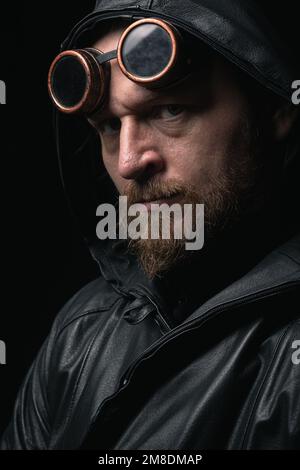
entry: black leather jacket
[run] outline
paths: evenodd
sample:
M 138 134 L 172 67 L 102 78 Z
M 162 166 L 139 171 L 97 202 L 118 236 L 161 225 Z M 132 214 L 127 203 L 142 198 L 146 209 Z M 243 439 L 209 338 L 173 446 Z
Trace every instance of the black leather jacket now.
M 130 266 L 108 264 L 106 274 L 85 287 L 68 302 L 56 319 L 49 337 L 43 346 L 22 387 L 17 401 L 13 419 L 2 440 L 2 449 L 74 449 L 79 448 L 118 449 L 300 449 L 300 366 L 294 342 L 300 339 L 300 236 L 268 255 L 252 270 L 199 307 L 181 324 L 171 329 L 161 306 L 136 271 L 132 272 Z
M 179 322 L 173 323 L 166 304 L 130 257 L 121 255 L 116 244 L 95 240 L 95 208 L 102 202 L 110 202 L 114 191 L 104 168 L 99 166 L 99 143 L 84 121 L 56 115 L 56 130 L 61 169 L 65 188 L 93 257 L 100 264 L 101 276 L 78 292 L 65 306 L 56 318 L 51 331 L 30 370 L 19 393 L 12 420 L 2 439 L 1 449 L 75 449 L 79 448 L 120 449 L 300 449 L 300 368 L 297 344 L 300 338 L 300 236 L 295 236 L 289 241 L 270 250 L 240 276 L 197 305 Z M 274 92 L 288 99 L 293 77 L 276 37 L 254 7 L 254 3 L 229 0 L 145 0 L 137 2 L 125 0 L 103 0 L 97 2 L 95 11 L 76 25 L 61 48 L 83 45 L 95 24 L 108 17 L 127 16 L 157 16 L 171 20 L 204 41 Z

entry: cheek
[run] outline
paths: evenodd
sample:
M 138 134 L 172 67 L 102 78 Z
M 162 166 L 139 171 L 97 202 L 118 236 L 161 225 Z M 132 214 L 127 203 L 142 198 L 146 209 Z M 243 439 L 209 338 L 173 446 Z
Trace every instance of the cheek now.
M 103 146 L 101 154 L 102 154 L 102 160 L 105 168 L 108 174 L 119 192 L 120 193 L 121 193 L 124 187 L 124 182 L 122 178 L 120 177 L 118 169 L 118 155 L 108 153 Z
M 183 179 L 187 182 L 199 181 L 199 177 L 202 178 L 207 174 L 215 171 L 221 166 L 224 155 L 224 138 L 223 131 L 219 132 L 215 125 L 212 130 L 209 118 L 202 117 L 195 120 L 186 130 L 184 134 L 178 139 L 169 139 L 163 147 L 163 153 L 166 159 L 169 172 L 174 178 Z
M 238 106 L 225 106 L 226 102 L 223 107 L 218 107 L 194 119 L 194 123 L 191 123 L 184 136 L 175 141 L 170 140 L 166 152 L 169 157 L 168 159 L 177 175 L 177 176 L 184 175 L 186 180 L 195 181 L 209 174 L 215 176 L 222 172 L 227 168 L 229 163 L 244 149 L 245 112 Z

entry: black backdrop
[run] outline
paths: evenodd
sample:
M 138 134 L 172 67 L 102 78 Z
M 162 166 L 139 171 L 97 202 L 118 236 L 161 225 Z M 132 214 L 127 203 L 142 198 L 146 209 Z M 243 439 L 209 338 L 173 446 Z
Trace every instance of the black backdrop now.
M 7 89 L 7 104 L 0 107 L 1 203 L 1 265 L 0 340 L 5 341 L 7 350 L 7 365 L 0 365 L 0 433 L 7 424 L 17 392 L 27 370 L 48 332 L 55 315 L 62 306 L 79 288 L 97 275 L 97 267 L 90 258 L 86 248 L 74 226 L 68 210 L 60 180 L 52 131 L 51 108 L 47 93 L 46 82 L 49 65 L 59 49 L 59 45 L 75 22 L 94 7 L 94 0 L 78 1 L 54 0 L 50 2 L 19 2 L 5 10 L 3 1 L 0 14 L 0 54 L 0 80 L 5 80 Z M 277 4 L 265 0 L 261 2 L 271 19 L 280 27 L 283 35 L 287 37 L 292 48 L 297 49 L 300 39 L 297 9 L 298 0 Z
M 69 212 L 60 181 L 52 129 L 52 111 L 47 92 L 47 74 L 49 66 L 59 49 L 59 45 L 74 24 L 93 8 L 95 1 L 70 2 L 53 0 L 49 2 L 19 2 L 1 12 L 1 46 L 0 80 L 5 80 L 7 93 L 6 105 L 0 107 L 1 126 L 0 130 L 1 180 L 1 262 L 0 339 L 6 343 L 6 365 L 0 365 L 0 434 L 6 425 L 11 414 L 17 391 L 31 362 L 49 331 L 55 315 L 65 302 L 82 286 L 97 275 L 97 268 L 75 228 Z

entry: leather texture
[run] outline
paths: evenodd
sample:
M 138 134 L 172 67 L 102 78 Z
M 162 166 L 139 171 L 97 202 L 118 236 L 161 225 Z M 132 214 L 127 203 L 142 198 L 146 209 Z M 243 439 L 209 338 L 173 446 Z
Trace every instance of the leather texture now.
M 273 250 L 242 276 L 198 306 L 179 325 L 172 324 L 166 304 L 132 258 L 123 254 L 121 243 L 95 240 L 96 208 L 101 202 L 114 202 L 114 190 L 100 161 L 99 140 L 83 120 L 59 115 L 55 113 L 57 143 L 64 188 L 91 252 L 101 271 L 100 277 L 83 288 L 66 304 L 56 318 L 50 333 L 32 366 L 20 390 L 11 422 L 2 438 L 1 449 L 288 449 L 300 449 L 300 366 L 292 362 L 293 344 L 300 339 L 300 237 L 297 236 Z M 271 27 L 251 2 L 228 0 L 155 0 L 151 1 L 99 0 L 94 12 L 77 24 L 61 47 L 72 47 L 86 39 L 95 25 L 106 18 L 124 15 L 128 17 L 157 16 L 170 20 L 200 38 L 266 86 L 286 97 L 290 74 L 285 55 Z
M 13 418 L 2 439 L 1 449 L 285 449 L 296 449 L 300 447 L 300 365 L 292 363 L 293 343 L 300 339 L 300 238 L 296 237 L 267 256 L 252 270 L 198 308 L 178 326 L 166 329 L 160 320 L 164 312 L 157 299 L 150 295 L 148 282 L 137 270 L 124 272 L 122 264 L 107 263 L 107 279 L 101 277 L 85 287 L 68 302 L 56 318 L 51 332 L 29 372 L 19 394 Z M 106 261 L 111 259 L 105 252 Z

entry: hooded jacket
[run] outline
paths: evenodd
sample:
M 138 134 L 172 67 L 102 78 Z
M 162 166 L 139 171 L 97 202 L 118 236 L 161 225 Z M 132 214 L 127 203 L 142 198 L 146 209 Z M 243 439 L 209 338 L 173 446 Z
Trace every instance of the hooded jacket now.
M 215 283 L 214 288 L 201 295 L 206 276 L 197 264 L 193 264 L 193 283 L 189 287 L 182 278 L 182 298 L 173 291 L 164 296 L 155 281 L 148 280 L 133 256 L 124 253 L 121 242 L 95 239 L 96 208 L 100 203 L 114 201 L 115 191 L 104 168 L 95 158 L 99 153 L 99 144 L 90 128 L 82 119 L 55 114 L 56 135 L 62 178 L 67 195 L 92 255 L 101 270 L 99 278 L 85 286 L 65 305 L 56 318 L 50 333 L 30 369 L 18 395 L 12 420 L 2 439 L 1 449 L 291 449 L 300 448 L 300 363 L 300 238 L 294 228 L 281 237 L 267 235 L 261 240 L 257 228 L 252 250 L 244 245 L 233 253 L 224 253 L 224 242 L 216 241 L 216 255 L 207 272 L 208 284 Z M 192 34 L 220 53 L 265 87 L 284 98 L 290 99 L 292 81 L 295 77 L 287 52 L 256 3 L 225 0 L 148 1 L 103 0 L 97 2 L 93 12 L 76 25 L 62 45 L 62 50 L 87 44 L 93 28 L 106 19 L 123 16 L 127 18 L 156 17 L 168 20 Z M 286 168 L 290 168 L 299 156 L 295 141 L 289 143 L 289 152 L 286 157 Z M 230 260 L 243 254 L 245 262 L 240 270 L 231 269 Z M 227 283 L 219 283 L 218 271 L 221 265 L 228 274 Z

